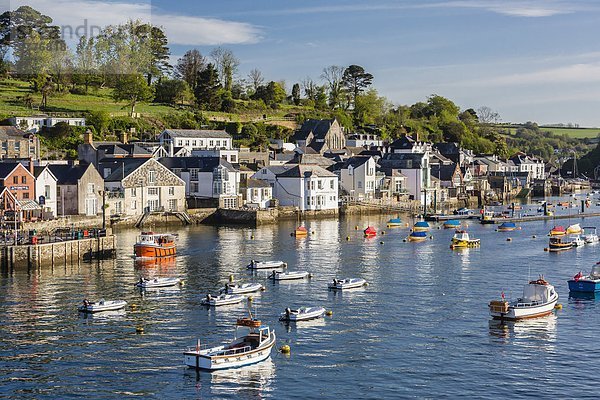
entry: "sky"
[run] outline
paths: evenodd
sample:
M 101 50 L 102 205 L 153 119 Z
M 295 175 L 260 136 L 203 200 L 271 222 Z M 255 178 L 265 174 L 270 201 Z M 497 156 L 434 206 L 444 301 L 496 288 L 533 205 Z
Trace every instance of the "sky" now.
M 268 80 L 285 80 L 288 91 L 293 84 L 309 77 L 318 82 L 324 66 L 359 64 L 374 76 L 373 87 L 394 104 L 413 104 L 435 94 L 449 98 L 463 109 L 486 106 L 498 112 L 503 122 L 536 122 L 540 124 L 570 123 L 600 128 L 600 0 L 332 0 L 328 1 L 242 0 L 35 0 L 25 1 L 19 0 L 0 4 L 4 8 L 14 8 L 26 4 L 52 17 L 58 26 L 81 27 L 79 31 L 93 31 L 92 27 L 121 23 L 129 19 L 141 19 L 163 27 L 169 38 L 173 62 L 191 48 L 197 48 L 205 56 L 218 45 L 231 49 L 240 60 L 239 77 L 245 77 L 251 69 L 258 68 Z

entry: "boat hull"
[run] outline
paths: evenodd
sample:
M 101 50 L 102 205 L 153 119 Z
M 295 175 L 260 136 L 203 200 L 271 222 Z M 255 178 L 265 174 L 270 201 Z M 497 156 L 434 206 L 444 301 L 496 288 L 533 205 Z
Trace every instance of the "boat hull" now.
M 134 252 L 136 257 L 156 258 L 163 257 L 168 257 L 176 255 L 176 247 L 174 244 L 165 246 L 145 244 L 134 244 Z
M 281 321 L 290 322 L 305 321 L 320 318 L 325 314 L 326 310 L 324 308 L 320 307 L 316 309 L 309 312 L 296 314 L 292 313 L 288 316 L 286 313 L 282 313 L 279 319 Z
M 89 313 L 95 313 L 107 311 L 114 311 L 122 309 L 127 305 L 127 301 L 118 301 L 113 303 L 113 302 L 105 304 L 93 304 L 89 306 L 79 306 L 78 309 L 80 312 Z
M 569 291 L 574 292 L 591 293 L 600 292 L 600 280 L 594 280 L 582 279 L 576 280 L 572 279 L 568 281 Z
M 276 281 L 297 280 L 309 278 L 310 274 L 308 272 L 305 272 L 301 273 L 297 273 L 277 274 L 273 275 L 272 278 L 275 282 Z
M 143 283 L 137 283 L 136 286 L 143 289 L 160 288 L 176 286 L 182 282 L 179 278 L 175 278 L 171 279 L 170 278 L 168 279 L 160 280 L 156 282 L 152 280 L 146 281 Z
M 328 284 L 328 288 L 332 290 L 343 290 L 350 289 L 359 288 L 365 285 L 366 283 L 365 279 L 361 279 L 354 282 L 333 284 L 333 283 Z
M 558 296 L 555 299 L 549 302 L 542 305 L 533 306 L 529 307 L 516 307 L 510 306 L 507 313 L 492 312 L 490 313 L 493 319 L 502 320 L 509 320 L 516 321 L 520 320 L 538 318 L 546 316 L 552 313 L 556 304 L 558 300 Z
M 451 249 L 452 248 L 472 248 L 479 247 L 480 245 L 480 239 L 466 240 L 452 239 Z

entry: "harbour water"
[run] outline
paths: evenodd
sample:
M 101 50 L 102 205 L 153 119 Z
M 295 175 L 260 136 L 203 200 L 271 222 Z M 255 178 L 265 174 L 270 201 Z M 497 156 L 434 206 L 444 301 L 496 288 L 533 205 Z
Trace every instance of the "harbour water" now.
M 469 222 L 470 235 L 481 238 L 481 248 L 456 251 L 448 249 L 453 230 L 431 229 L 432 240 L 421 243 L 403 242 L 409 228 L 385 228 L 386 216 L 306 222 L 312 234 L 303 239 L 291 237 L 295 222 L 257 228 L 196 226 L 179 230 L 178 257 L 159 263 L 135 263 L 131 256 L 136 230 L 118 232 L 118 259 L 56 267 L 1 271 L 0 286 L 0 396 L 19 398 L 121 398 L 133 396 L 168 399 L 191 398 L 374 398 L 443 397 L 572 398 L 596 395 L 595 374 L 600 357 L 595 348 L 600 321 L 599 300 L 569 298 L 567 280 L 581 270 L 587 272 L 597 260 L 598 243 L 555 255 L 544 251 L 553 221 L 529 222 L 519 231 L 500 233 L 492 226 Z M 208 310 L 199 304 L 204 294 L 217 292 L 232 274 L 240 281 L 257 281 L 266 284 L 266 291 L 254 296 L 254 311 L 277 331 L 278 347 L 289 343 L 292 353 L 287 356 L 274 351 L 270 360 L 248 368 L 210 373 L 184 368 L 182 351 L 201 339 L 202 344 L 217 344 L 233 337 L 235 318 L 246 314 L 244 304 Z M 557 288 L 563 309 L 546 318 L 500 326 L 490 322 L 487 305 L 503 291 L 510 300 L 521 295 L 523 283 L 541 274 Z M 252 259 L 281 259 L 289 264 L 288 270 L 306 269 L 315 275 L 309 282 L 275 283 L 266 280 L 267 271 L 253 274 L 244 267 Z M 334 314 L 316 321 L 286 325 L 278 321 L 278 316 L 286 307 L 321 305 Z M 78 315 L 76 308 L 84 298 L 126 299 L 131 306 L 124 311 L 92 316 Z M 183 288 L 141 291 L 133 286 L 139 276 L 182 276 L 186 282 Z M 367 288 L 341 293 L 328 292 L 327 283 L 334 277 L 363 277 L 370 283 Z M 365 240 L 361 231 L 369 224 L 386 234 Z M 600 226 L 600 218 L 587 218 L 568 222 Z M 135 333 L 142 326 L 144 334 Z

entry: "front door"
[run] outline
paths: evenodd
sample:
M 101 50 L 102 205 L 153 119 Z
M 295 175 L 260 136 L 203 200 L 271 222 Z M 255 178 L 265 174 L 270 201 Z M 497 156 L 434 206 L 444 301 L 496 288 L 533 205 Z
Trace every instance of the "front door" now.
M 97 215 L 97 199 L 95 198 L 86 198 L 85 207 L 85 212 L 86 216 L 93 216 Z

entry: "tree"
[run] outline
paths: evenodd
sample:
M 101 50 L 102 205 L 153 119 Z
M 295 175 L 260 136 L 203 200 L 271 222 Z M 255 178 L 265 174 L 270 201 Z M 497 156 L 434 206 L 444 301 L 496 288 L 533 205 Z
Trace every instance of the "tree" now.
M 155 93 L 154 102 L 175 105 L 184 101 L 188 96 L 189 88 L 186 82 L 178 79 L 162 79 L 155 83 Z
M 98 111 L 90 111 L 86 116 L 86 125 L 94 127 L 96 132 L 100 134 L 105 133 L 108 129 L 110 122 L 110 114 L 105 111 L 100 110 Z
M 370 124 L 374 124 L 377 118 L 383 114 L 383 110 L 385 103 L 385 98 L 379 97 L 377 91 L 372 89 L 366 93 L 357 97 L 355 102 L 354 113 L 354 123 L 358 126 Z
M 264 78 L 261 72 L 261 71 L 256 68 L 253 68 L 248 75 L 248 79 L 255 93 L 259 86 L 261 86 L 264 82 Z
M 333 109 L 337 108 L 341 106 L 342 98 L 342 80 L 344 72 L 344 68 L 340 66 L 332 65 L 323 69 L 321 77 L 326 82 L 328 90 L 329 98 L 329 106 Z
M 198 75 L 205 67 L 205 59 L 197 49 L 193 49 L 187 51 L 182 57 L 178 59 L 175 69 L 176 76 L 185 81 L 193 91 L 195 88 Z
M 221 100 L 219 94 L 221 87 L 218 73 L 213 64 L 209 63 L 204 70 L 200 71 L 198 75 L 194 95 L 195 93 L 196 102 L 200 109 L 211 111 L 218 111 L 221 106 Z
M 497 123 L 500 119 L 500 118 L 499 114 L 487 106 L 481 106 L 477 111 L 477 115 L 480 123 L 484 124 Z
M 127 101 L 129 106 L 131 107 L 131 116 L 135 116 L 135 108 L 137 103 L 146 101 L 152 98 L 153 94 L 152 88 L 148 86 L 146 81 L 141 74 L 132 74 L 130 75 L 121 75 L 117 77 L 116 83 L 113 92 L 113 98 L 117 101 Z
M 267 85 L 259 86 L 257 90 L 252 97 L 255 100 L 263 100 L 267 105 L 280 104 L 286 97 L 286 93 L 279 82 L 270 81 Z
M 160 27 L 144 24 L 137 27 L 136 32 L 140 39 L 146 41 L 151 53 L 151 58 L 146 71 L 144 71 L 147 77 L 147 84 L 151 85 L 153 76 L 161 76 L 167 74 L 173 67 L 169 64 L 170 50 L 168 46 L 168 38 Z
M 342 78 L 342 84 L 351 94 L 352 103 L 355 104 L 356 99 L 359 94 L 372 84 L 373 76 L 372 74 L 365 72 L 364 68 L 360 66 L 356 65 L 351 65 L 345 69 Z
M 85 93 L 87 93 L 90 85 L 98 82 L 98 77 L 96 76 L 97 70 L 97 65 L 94 53 L 95 52 L 94 47 L 95 45 L 94 38 L 87 38 L 86 36 L 82 36 L 79 41 L 75 53 L 75 74 L 74 78 L 75 82 L 84 85 L 85 89 Z
M 306 77 L 301 83 L 304 93 L 307 99 L 311 100 L 314 102 L 316 97 L 318 86 L 310 77 Z
M 211 51 L 210 55 L 214 62 L 214 65 L 220 77 L 223 88 L 228 91 L 231 91 L 234 75 L 236 74 L 240 61 L 236 58 L 231 50 L 220 47 L 217 47 Z
M 292 88 L 292 99 L 293 103 L 297 106 L 300 105 L 300 85 L 297 83 L 295 83 Z

